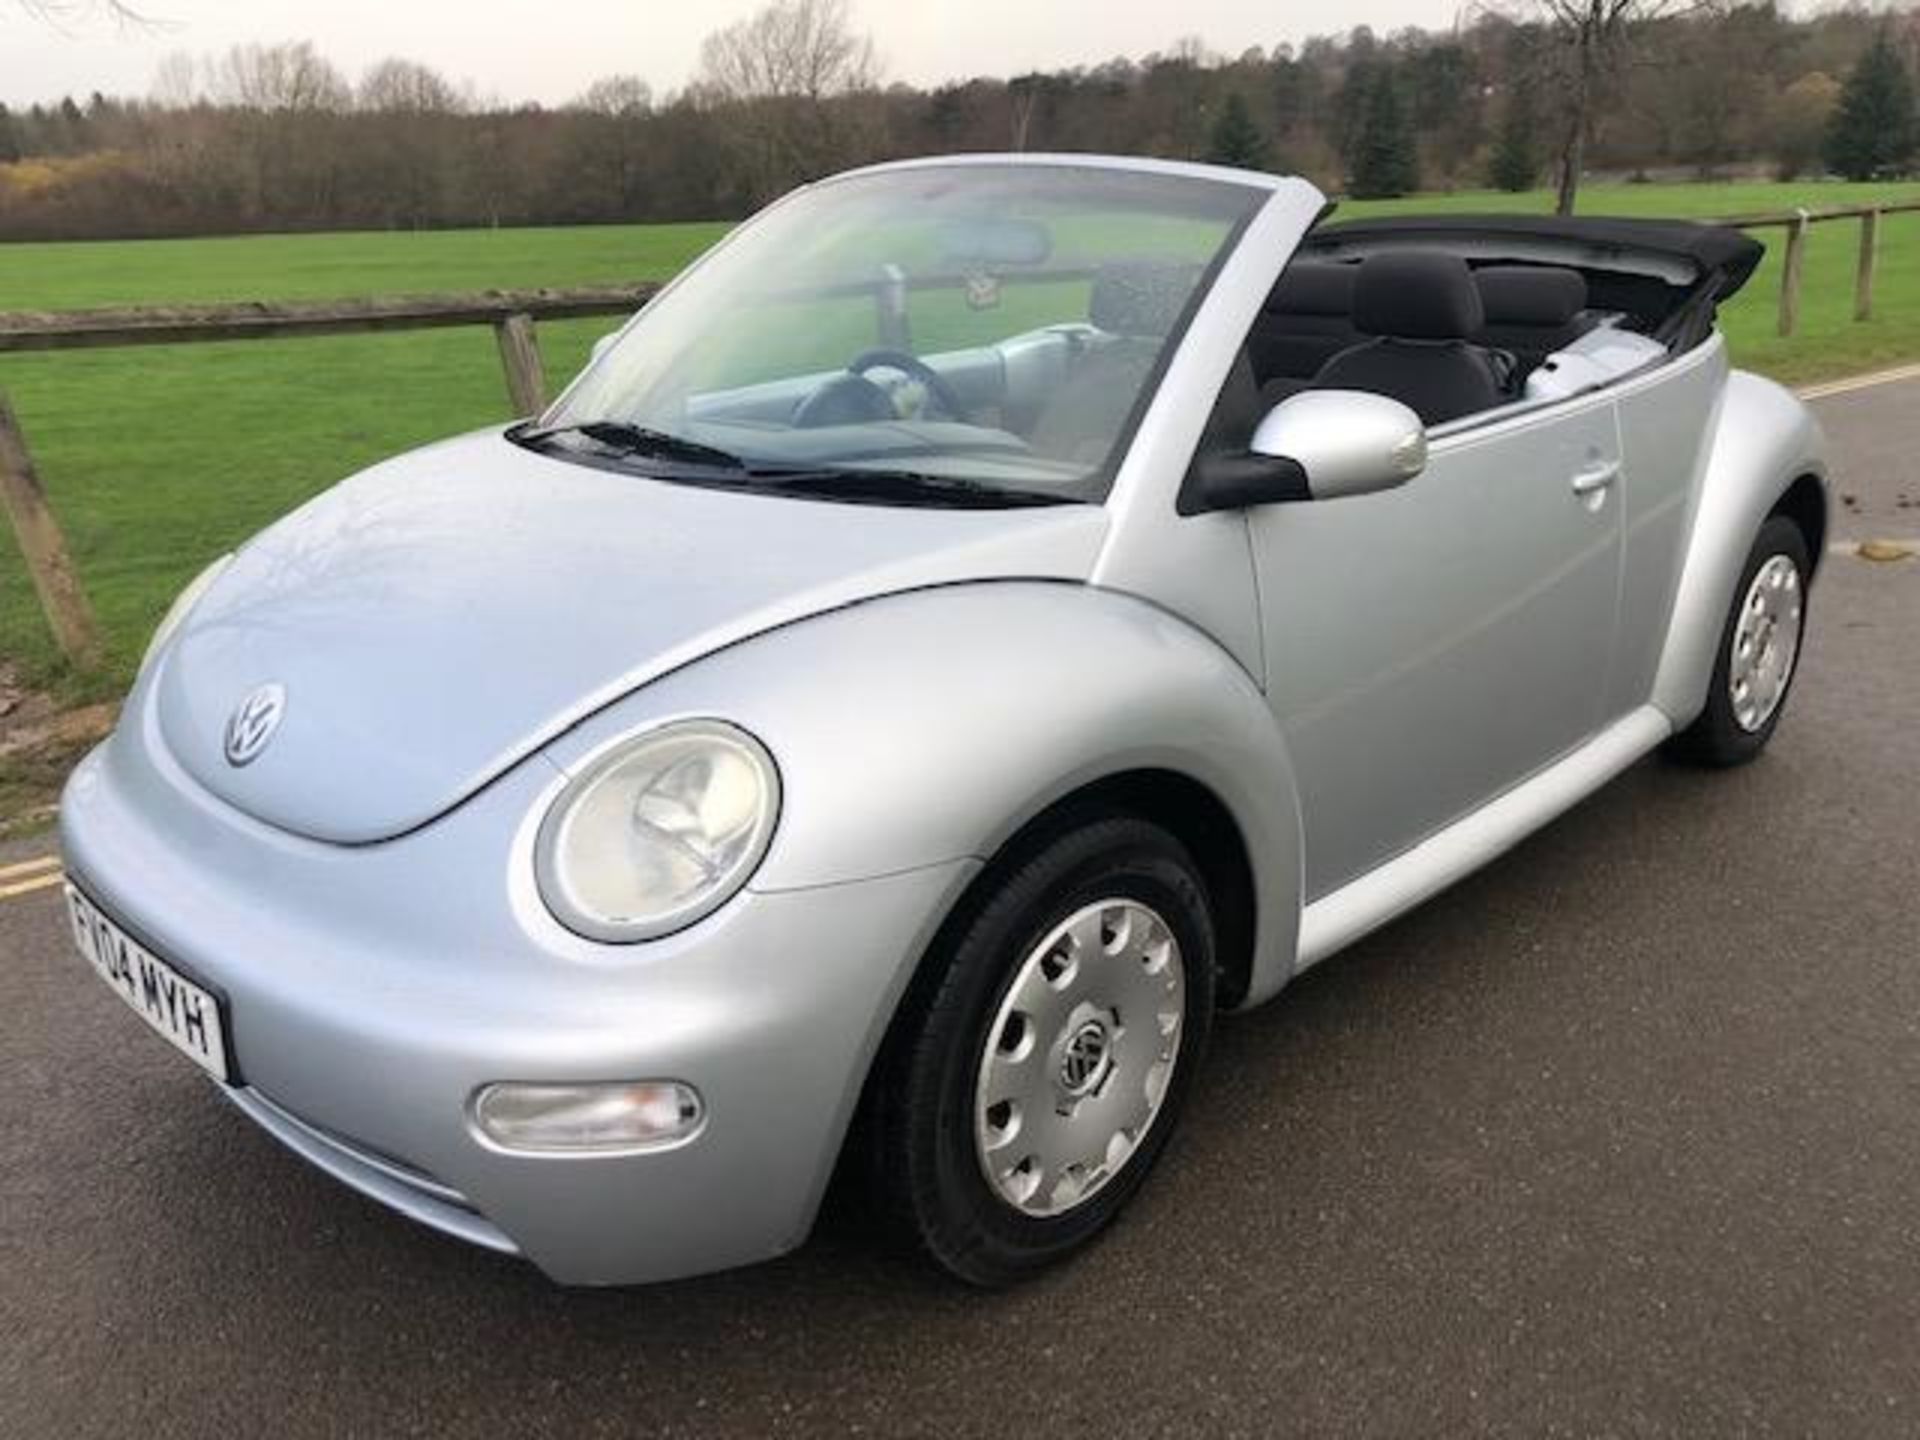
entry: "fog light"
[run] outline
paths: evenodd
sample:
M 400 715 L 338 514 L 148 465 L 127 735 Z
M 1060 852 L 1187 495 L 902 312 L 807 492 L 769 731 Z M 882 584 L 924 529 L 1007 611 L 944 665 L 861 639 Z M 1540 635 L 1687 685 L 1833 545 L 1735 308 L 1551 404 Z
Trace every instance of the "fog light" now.
M 675 1144 L 694 1135 L 704 1122 L 704 1107 L 695 1089 L 671 1080 L 591 1084 L 540 1084 L 505 1082 L 487 1085 L 477 1092 L 471 1105 L 475 1124 L 484 1139 L 505 1150 L 568 1153 L 654 1149 Z

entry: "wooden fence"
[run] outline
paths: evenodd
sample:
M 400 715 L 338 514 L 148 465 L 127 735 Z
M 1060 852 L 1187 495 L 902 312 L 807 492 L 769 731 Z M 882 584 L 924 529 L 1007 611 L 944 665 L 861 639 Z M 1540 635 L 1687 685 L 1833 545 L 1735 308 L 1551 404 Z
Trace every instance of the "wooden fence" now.
M 630 314 L 658 290 L 657 283 L 625 286 L 274 304 L 256 303 L 185 307 L 148 307 L 36 313 L 0 313 L 0 354 L 120 346 L 289 338 L 487 324 L 495 330 L 510 405 L 515 415 L 532 415 L 545 407 L 546 395 L 535 321 Z M 11 405 L 0 388 L 0 504 L 11 524 L 51 630 L 64 654 L 81 669 L 100 663 L 98 629 Z M 1744 229 L 1784 228 L 1787 232 L 1779 296 L 1778 331 L 1789 337 L 1797 327 L 1807 235 L 1813 224 L 1852 220 L 1860 224 L 1854 307 L 1855 321 L 1869 319 L 1882 216 L 1920 211 L 1920 199 L 1877 205 L 1736 215 L 1709 222 Z M 902 333 L 906 291 L 935 282 L 924 276 L 908 279 L 896 271 L 872 288 L 881 337 Z
M 1782 228 L 1787 232 L 1779 292 L 1777 330 L 1782 337 L 1791 336 L 1797 328 L 1804 267 L 1805 244 L 1812 224 L 1851 220 L 1860 224 L 1854 292 L 1854 321 L 1870 319 L 1882 216 L 1920 211 L 1920 199 L 1875 205 L 1796 210 L 1735 215 L 1704 222 L 1748 230 Z
M 488 324 L 495 330 L 509 404 L 516 415 L 531 415 L 546 407 L 546 389 L 535 329 L 535 321 L 631 314 L 660 287 L 647 283 L 627 286 L 276 304 L 243 304 L 0 314 L 0 354 L 103 347 L 288 338 Z M 0 388 L 0 500 L 25 559 L 35 592 L 63 654 L 82 669 L 98 665 L 101 655 L 97 626 L 14 412 Z

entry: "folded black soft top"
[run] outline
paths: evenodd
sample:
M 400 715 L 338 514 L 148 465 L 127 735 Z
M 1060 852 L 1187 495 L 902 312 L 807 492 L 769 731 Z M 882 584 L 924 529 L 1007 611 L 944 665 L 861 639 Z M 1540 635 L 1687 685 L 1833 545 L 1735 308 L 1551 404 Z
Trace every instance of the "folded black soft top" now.
M 1326 223 L 1316 228 L 1307 243 L 1307 249 L 1334 249 L 1348 243 L 1378 241 L 1405 243 L 1427 238 L 1442 246 L 1474 238 L 1568 245 L 1591 251 L 1636 254 L 1686 262 L 1695 267 L 1695 284 L 1711 281 L 1714 301 L 1730 298 L 1748 280 L 1765 252 L 1762 243 L 1731 227 L 1685 221 L 1630 218 L 1523 215 L 1448 215 L 1408 215 Z

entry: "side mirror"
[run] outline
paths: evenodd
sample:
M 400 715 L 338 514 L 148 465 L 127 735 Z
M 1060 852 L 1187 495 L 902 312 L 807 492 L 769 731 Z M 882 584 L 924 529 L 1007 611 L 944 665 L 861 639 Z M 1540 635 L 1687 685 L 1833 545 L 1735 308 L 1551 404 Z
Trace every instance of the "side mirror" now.
M 1197 468 L 1192 498 L 1182 512 L 1234 509 L 1260 504 L 1331 499 L 1377 493 L 1405 483 L 1424 469 L 1427 453 L 1426 429 L 1416 413 L 1400 402 L 1368 391 L 1304 391 L 1276 405 L 1257 426 L 1248 453 L 1203 457 Z
M 1397 487 L 1421 473 L 1427 460 L 1427 437 L 1423 422 L 1409 406 L 1385 396 L 1363 391 L 1327 390 L 1300 392 L 1277 405 L 1257 427 L 1250 447 L 1254 454 L 1289 457 L 1305 471 L 1312 499 L 1329 499 L 1369 494 Z
M 593 342 L 590 353 L 590 363 L 597 363 L 610 350 L 620 337 L 621 331 L 614 331 L 600 337 Z

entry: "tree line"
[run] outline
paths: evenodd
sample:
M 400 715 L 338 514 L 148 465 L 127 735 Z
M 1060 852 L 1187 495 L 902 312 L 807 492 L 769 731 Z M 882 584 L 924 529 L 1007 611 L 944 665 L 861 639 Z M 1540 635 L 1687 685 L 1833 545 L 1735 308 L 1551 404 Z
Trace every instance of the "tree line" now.
M 1670 4 L 1657 0 L 1513 0 L 1509 7 L 1479 9 L 1450 31 L 1349 32 L 1225 56 L 1190 38 L 1145 58 L 921 88 L 891 82 L 845 0 L 777 0 L 759 13 L 707 37 L 696 76 L 683 90 L 659 96 L 638 76 L 610 73 L 565 106 L 499 103 L 417 61 L 394 57 L 350 78 L 308 42 L 242 46 L 216 56 L 170 56 L 145 97 L 88 96 L 0 110 L 0 238 L 95 238 L 340 228 L 422 228 L 727 218 L 741 215 L 802 180 L 848 166 L 903 155 L 982 150 L 1092 150 L 1208 160 L 1304 174 L 1330 192 L 1369 196 L 1455 188 L 1527 189 L 1560 176 L 1565 204 L 1583 171 L 1630 177 L 1905 173 L 1917 149 L 1913 76 L 1920 61 L 1920 11 L 1843 6 L 1796 19 L 1772 3 Z

